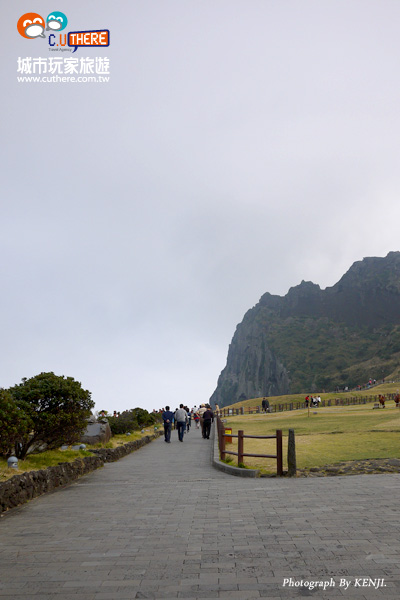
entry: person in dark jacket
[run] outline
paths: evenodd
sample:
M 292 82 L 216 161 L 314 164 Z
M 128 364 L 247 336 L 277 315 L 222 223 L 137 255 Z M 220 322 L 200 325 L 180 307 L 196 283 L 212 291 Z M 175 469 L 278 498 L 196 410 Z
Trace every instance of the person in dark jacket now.
M 262 401 L 262 412 L 269 412 L 269 402 L 265 396 Z
M 209 439 L 211 427 L 211 425 L 214 419 L 214 416 L 212 411 L 210 407 L 207 407 L 206 411 L 203 414 L 203 436 L 205 439 Z
M 171 411 L 169 406 L 166 406 L 166 410 L 163 412 L 162 417 L 164 424 L 164 432 L 165 442 L 170 443 L 170 441 L 173 419 L 174 421 L 174 413 Z

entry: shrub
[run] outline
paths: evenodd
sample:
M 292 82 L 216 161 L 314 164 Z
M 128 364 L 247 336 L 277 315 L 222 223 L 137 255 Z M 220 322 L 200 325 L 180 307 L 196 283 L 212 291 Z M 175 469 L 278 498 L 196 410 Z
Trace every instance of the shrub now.
M 144 427 L 153 425 L 156 421 L 156 417 L 144 409 L 136 408 L 122 412 L 119 417 L 108 417 L 108 421 L 113 435 L 123 434 L 140 429 Z
M 64 443 L 70 444 L 78 440 L 87 424 L 87 420 L 94 405 L 89 391 L 83 389 L 80 383 L 76 381 L 71 377 L 57 376 L 53 372 L 40 374 L 30 379 L 24 378 L 20 384 L 13 387 L 8 390 L 12 396 L 17 407 L 25 411 L 32 424 L 30 435 L 26 433 L 21 438 L 21 443 L 16 445 L 16 456 L 23 459 L 29 450 L 44 445 L 49 449 L 54 449 Z

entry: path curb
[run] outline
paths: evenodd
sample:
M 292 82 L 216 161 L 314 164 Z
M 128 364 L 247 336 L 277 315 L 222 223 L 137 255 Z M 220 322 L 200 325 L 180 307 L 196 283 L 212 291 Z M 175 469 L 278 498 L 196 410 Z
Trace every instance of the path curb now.
M 229 475 L 248 478 L 255 478 L 260 476 L 260 473 L 258 469 L 239 468 L 221 461 L 220 458 L 218 443 L 218 437 L 216 434 L 216 423 L 214 420 L 214 425 L 212 429 L 212 436 L 213 446 L 211 456 L 211 460 L 212 466 L 216 469 L 221 471 Z

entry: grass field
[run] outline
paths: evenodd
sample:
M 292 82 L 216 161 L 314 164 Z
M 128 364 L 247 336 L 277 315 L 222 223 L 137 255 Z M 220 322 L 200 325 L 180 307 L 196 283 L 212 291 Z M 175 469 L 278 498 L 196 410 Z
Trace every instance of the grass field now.
M 398 382 L 377 385 L 369 389 L 365 389 L 360 391 L 354 391 L 335 393 L 334 392 L 317 394 L 321 397 L 321 400 L 333 400 L 337 398 L 345 400 L 346 398 L 355 397 L 368 397 L 372 401 L 375 396 L 395 393 L 400 392 L 400 383 Z M 270 405 L 282 404 L 300 402 L 304 402 L 306 394 L 296 394 L 281 396 L 275 396 L 267 397 Z M 223 408 L 229 408 L 252 407 L 261 406 L 262 397 L 242 401 L 225 407 Z
M 287 444 L 288 428 L 295 430 L 297 466 L 300 469 L 318 467 L 343 461 L 376 458 L 400 458 L 400 410 L 394 408 L 394 404 L 383 409 L 373 410 L 371 404 L 345 407 L 330 407 L 298 411 L 268 414 L 260 414 L 246 415 L 228 418 L 225 427 L 231 427 L 235 435 L 240 428 L 246 435 L 273 435 L 278 428 L 283 430 L 283 439 L 284 470 L 287 468 Z M 276 440 L 262 440 L 244 439 L 244 452 L 263 454 L 276 454 Z M 276 473 L 276 460 L 245 457 L 244 462 L 246 466 L 257 468 L 266 473 Z M 233 438 L 233 443 L 227 445 L 226 450 L 237 451 L 237 439 Z

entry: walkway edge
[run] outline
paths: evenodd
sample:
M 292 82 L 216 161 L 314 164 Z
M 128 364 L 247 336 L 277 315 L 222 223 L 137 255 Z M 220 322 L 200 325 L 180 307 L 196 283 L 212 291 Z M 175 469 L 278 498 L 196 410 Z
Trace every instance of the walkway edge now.
M 22 505 L 32 499 L 65 487 L 74 482 L 81 477 L 90 473 L 99 468 L 103 467 L 105 463 L 118 460 L 158 438 L 161 433 L 157 433 L 143 437 L 139 440 L 135 440 L 138 444 L 131 442 L 114 449 L 104 449 L 103 455 L 98 449 L 93 452 L 94 456 L 78 457 L 72 462 L 63 462 L 38 471 L 29 471 L 15 475 L 9 479 L 0 483 L 0 514 Z M 122 454 L 117 452 L 111 457 L 105 450 L 119 450 Z
M 239 468 L 221 461 L 220 458 L 218 443 L 218 437 L 216 434 L 216 422 L 212 429 L 213 447 L 211 455 L 211 462 L 213 467 L 227 474 L 240 477 L 255 478 L 260 476 L 259 470 L 255 469 Z

